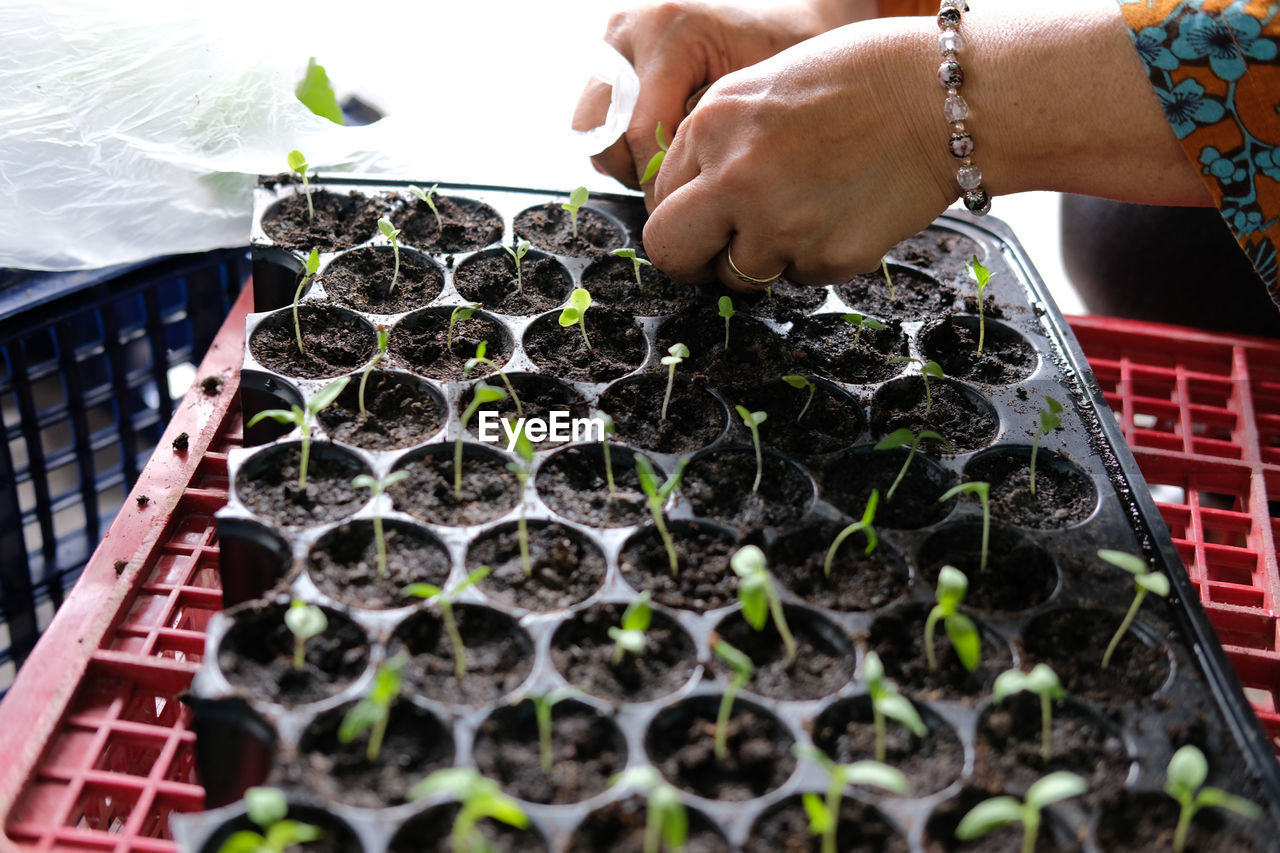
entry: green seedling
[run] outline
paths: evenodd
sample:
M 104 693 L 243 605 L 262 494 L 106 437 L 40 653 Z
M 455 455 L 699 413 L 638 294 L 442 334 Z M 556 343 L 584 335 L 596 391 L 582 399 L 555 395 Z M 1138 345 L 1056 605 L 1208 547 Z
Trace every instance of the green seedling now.
M 735 316 L 735 311 L 731 297 L 726 295 L 720 297 L 718 301 L 718 315 L 724 319 L 725 333 L 724 347 L 726 351 L 730 348 L 730 326 L 732 318 Z
M 301 331 L 299 315 L 299 305 L 303 292 L 318 270 L 319 262 L 319 255 L 318 250 L 313 248 L 306 261 L 304 275 L 300 280 L 296 290 L 292 305 L 292 314 L 296 340 L 301 354 L 306 355 Z
M 290 170 L 300 175 L 303 185 L 303 193 L 307 201 L 309 220 L 314 220 L 314 208 L 309 186 L 309 180 L 307 174 L 310 165 L 303 154 L 298 150 L 294 149 L 287 154 L 287 162 Z
M 932 399 L 929 377 L 940 379 L 946 378 L 943 369 L 936 361 L 926 361 L 911 357 L 900 356 L 889 359 L 891 364 L 910 363 L 920 364 L 921 368 L 921 375 L 926 394 L 926 404 L 923 416 L 927 420 L 931 411 Z
M 388 290 L 388 297 L 393 293 L 397 282 L 400 263 L 399 246 L 398 240 L 401 233 L 400 229 L 396 229 L 388 218 L 384 217 L 378 220 L 378 226 L 382 234 L 390 243 L 393 249 L 395 259 L 392 282 Z
M 883 274 L 889 290 L 889 297 L 891 301 L 895 301 L 896 297 L 894 284 L 887 265 L 887 258 L 882 258 L 881 266 Z
M 1018 692 L 1026 691 L 1038 695 L 1041 705 L 1041 756 L 1044 762 L 1049 762 L 1052 755 L 1052 703 L 1064 699 L 1065 692 L 1056 673 L 1046 664 L 1038 662 L 1028 674 L 1016 669 L 1011 669 L 1000 674 L 993 685 L 993 700 L 996 705 L 1002 704 L 1005 698 Z
M 544 774 L 549 774 L 553 766 L 552 731 L 552 712 L 555 705 L 566 699 L 580 695 L 581 691 L 572 686 L 567 685 L 555 689 L 543 695 L 530 695 L 526 697 L 534 706 L 536 724 L 538 730 L 541 768 Z
M 646 821 L 642 853 L 659 853 L 664 844 L 669 853 L 677 853 L 684 850 L 688 835 L 688 816 L 677 789 L 665 781 L 659 772 L 651 766 L 642 766 L 629 769 L 611 779 L 610 787 L 633 788 L 646 797 Z
M 668 348 L 668 355 L 661 358 L 660 363 L 668 367 L 668 380 L 661 410 L 660 419 L 666 422 L 670 400 L 673 392 L 676 367 L 686 358 L 690 356 L 690 351 L 687 346 L 682 343 L 676 343 Z
M 912 433 L 909 428 L 904 427 L 896 430 L 884 437 L 875 446 L 875 450 L 885 450 L 894 449 L 905 445 L 909 447 L 908 455 L 886 495 L 886 501 L 891 500 L 897 488 L 904 478 L 922 441 L 932 439 L 942 443 L 950 450 L 952 446 L 945 437 L 934 431 L 928 430 L 921 430 L 918 434 Z
M 986 287 L 992 277 L 992 273 L 979 263 L 975 254 L 972 259 L 966 266 L 969 276 L 976 284 L 980 326 L 980 331 L 976 354 L 981 357 L 984 345 L 985 329 L 983 296 Z
M 938 667 L 934 646 L 934 638 L 937 621 L 943 621 L 944 630 L 962 665 L 969 672 L 975 672 L 981 657 L 980 635 L 973 621 L 958 610 L 967 592 L 968 578 L 957 568 L 948 565 L 941 568 L 935 595 L 936 603 L 926 618 L 924 633 L 924 644 L 929 671 L 935 671 Z
M 879 493 L 878 489 L 873 489 L 869 497 L 861 519 L 848 525 L 839 532 L 833 540 L 827 552 L 824 562 L 824 575 L 829 579 L 835 556 L 843 542 L 854 533 L 861 531 L 868 542 L 864 553 L 868 555 L 874 551 L 878 543 L 878 536 L 872 525 L 879 501 Z
M 875 733 L 875 760 L 885 762 L 887 751 L 887 741 L 886 720 L 891 719 L 906 727 L 917 737 L 925 738 L 928 730 L 913 704 L 905 697 L 900 694 L 896 685 L 886 677 L 882 661 L 876 652 L 869 651 L 864 661 L 863 679 L 867 686 L 872 708 Z
M 796 660 L 797 646 L 786 620 L 783 606 L 774 577 L 767 568 L 765 554 L 756 545 L 747 545 L 740 549 L 731 557 L 730 564 L 732 570 L 739 578 L 737 596 L 742 605 L 743 618 L 756 631 L 763 630 L 771 615 L 786 652 L 788 665 Z
M 578 235 L 578 214 L 580 209 L 587 201 L 589 197 L 589 192 L 585 186 L 580 186 L 571 191 L 568 203 L 561 204 L 561 208 L 569 213 L 571 218 L 572 232 L 572 236 L 576 239 Z
M 522 274 L 522 260 L 531 248 L 531 243 L 527 240 L 520 239 L 517 243 L 514 248 L 505 246 L 502 247 L 512 259 L 515 265 L 517 273 L 517 277 L 518 291 L 523 295 Z
M 455 440 L 454 461 L 454 494 L 456 500 L 462 501 L 462 474 L 463 438 L 468 423 L 482 405 L 505 399 L 506 393 L 502 389 L 487 385 L 484 381 L 480 381 L 474 389 L 472 401 L 465 409 L 462 414 L 458 434 Z
M 1101 548 L 1097 553 L 1100 558 L 1134 575 L 1135 596 L 1121 624 L 1109 643 L 1102 661 L 1102 669 L 1107 668 L 1117 647 L 1134 620 L 1143 600 L 1149 591 L 1165 599 L 1170 591 L 1168 577 L 1150 569 L 1142 558 L 1124 552 Z
M 646 457 L 637 453 L 634 458 L 639 483 L 647 499 L 647 504 L 665 548 L 673 577 L 678 575 L 679 570 L 677 555 L 673 541 L 665 523 L 663 504 L 678 485 L 682 477 L 687 460 L 682 458 L 671 475 L 660 486 L 652 465 Z
M 856 327 L 855 337 L 849 348 L 851 350 L 856 349 L 858 345 L 860 337 L 864 329 L 868 328 L 874 331 L 879 331 L 886 328 L 884 324 L 872 318 L 856 312 L 852 312 L 840 315 L 842 320 Z
M 756 474 L 753 482 L 752 493 L 758 492 L 762 477 L 763 465 L 762 448 L 759 433 L 759 427 L 767 418 L 767 413 L 763 411 L 752 412 L 742 405 L 736 405 L 735 410 L 751 433 L 756 462 Z
M 434 585 L 422 583 L 409 585 L 402 590 L 401 595 L 421 598 L 429 602 L 434 601 L 439 605 L 445 630 L 453 649 L 455 668 L 455 676 L 459 681 L 466 676 L 466 661 L 465 646 L 459 631 L 453 609 L 454 604 L 465 590 L 487 577 L 491 570 L 489 566 L 482 566 L 472 572 L 461 582 L 450 591 Z
M 1191 822 L 1197 812 L 1204 807 L 1224 808 L 1234 812 L 1249 820 L 1255 820 L 1261 816 L 1263 810 L 1253 802 L 1220 789 L 1204 785 L 1208 772 L 1208 764 L 1203 752 L 1193 745 L 1185 745 L 1176 751 L 1168 764 L 1164 791 L 1179 804 L 1180 810 L 1173 843 L 1174 853 L 1183 853 Z
M 646 645 L 645 631 L 649 628 L 652 618 L 651 593 L 647 589 L 629 603 L 622 616 L 620 626 L 609 626 L 608 635 L 614 642 L 614 649 L 611 661 L 615 665 L 620 664 L 628 652 L 637 658 L 645 651 Z
M 1063 406 L 1053 397 L 1045 395 L 1046 406 L 1038 411 L 1039 425 L 1033 441 L 1030 463 L 1030 492 L 1034 495 L 1036 490 L 1035 483 L 1036 462 L 1039 443 L 1043 437 L 1060 425 Z
M 646 183 L 656 177 L 664 161 L 668 148 L 668 144 L 662 124 L 659 120 L 655 132 L 655 139 L 659 150 L 650 159 L 647 164 L 640 183 Z
M 337 735 L 340 744 L 348 744 L 366 732 L 370 733 L 365 755 L 368 761 L 373 762 L 378 759 L 389 721 L 391 706 L 398 696 L 401 688 L 403 669 L 408 660 L 408 655 L 402 652 L 378 666 L 369 693 L 355 704 L 342 720 Z
M 375 505 L 372 521 L 374 530 L 377 560 L 377 576 L 379 580 L 386 576 L 387 566 L 387 555 L 382 516 L 379 498 L 392 485 L 409 477 L 409 471 L 399 470 L 380 477 L 364 474 L 359 475 L 352 480 L 352 487 L 357 488 L 368 488 L 371 492 L 371 499 Z
M 324 67 L 317 62 L 315 57 L 310 57 L 303 78 L 295 88 L 295 97 L 313 113 L 329 120 L 338 125 L 344 125 L 343 115 L 331 82 Z
M 305 647 L 306 641 L 323 633 L 328 627 L 327 619 L 322 609 L 297 598 L 291 601 L 289 609 L 285 612 L 284 621 L 286 626 L 294 636 L 293 668 L 299 672 L 305 667 Z
M 727 728 L 736 696 L 755 674 L 755 666 L 747 655 L 713 633 L 711 637 L 712 643 L 712 651 L 730 667 L 732 673 L 730 684 L 721 699 L 718 710 L 714 736 L 714 752 L 717 759 L 723 761 L 728 755 Z
M 803 794 L 803 804 L 809 820 L 809 830 L 812 835 L 821 836 L 821 853 L 836 853 L 840 805 L 845 788 L 850 785 L 862 785 L 875 787 L 900 796 L 909 795 L 910 786 L 906 776 L 900 770 L 879 762 L 866 760 L 845 764 L 836 763 L 820 750 L 810 745 L 794 744 L 793 751 L 797 758 L 814 760 L 828 773 L 829 782 L 825 797 L 811 792 Z
M 783 381 L 795 389 L 803 391 L 807 389 L 808 393 L 807 398 L 795 421 L 798 424 L 804 416 L 813 400 L 816 390 L 816 385 L 804 376 L 796 374 L 782 376 Z
M 601 445 L 608 489 L 611 498 L 615 498 L 617 493 L 611 459 L 609 436 L 616 434 L 616 427 L 612 418 L 606 414 L 600 412 L 598 416 L 602 427 L 601 434 Z
M 309 402 L 305 411 L 296 405 L 292 406 L 290 410 L 274 409 L 261 411 L 246 424 L 249 428 L 268 417 L 280 423 L 291 424 L 301 431 L 301 451 L 298 486 L 299 490 L 305 491 L 311 441 L 312 422 L 318 413 L 333 403 L 343 391 L 351 377 L 341 377 L 332 381 L 319 391 Z
M 611 254 L 620 258 L 629 259 L 632 263 L 638 287 L 642 285 L 641 272 L 641 266 L 652 266 L 651 262 L 643 258 L 639 257 L 635 249 L 629 248 L 620 248 L 612 251 Z
M 499 367 L 495 362 L 487 357 L 487 341 L 481 341 L 477 346 L 475 355 L 464 363 L 463 376 L 469 378 L 470 373 L 478 366 L 483 365 L 495 373 L 503 383 L 516 408 L 517 418 L 523 418 L 523 410 L 521 402 L 509 378 Z
M 980 565 L 979 572 L 985 572 L 988 560 L 990 524 L 990 484 L 982 481 L 974 481 L 954 486 L 939 497 L 938 502 L 944 502 L 962 493 L 971 493 L 977 496 L 982 506 L 983 518 Z
M 365 394 L 368 378 L 374 369 L 387 355 L 389 333 L 385 325 L 379 323 L 376 328 L 377 342 L 377 350 L 373 358 L 362 372 L 358 388 L 358 402 L 360 414 L 364 418 L 368 418 L 368 413 L 365 401 Z
M 443 225 L 441 216 L 433 198 L 438 188 L 438 184 L 433 184 L 429 189 L 424 192 L 421 188 L 415 185 L 410 185 L 408 189 L 414 196 L 427 205 L 434 215 L 439 231 L 443 232 Z
M 232 833 L 218 849 L 216 853 L 284 853 L 287 849 L 309 842 L 318 841 L 324 837 L 324 831 L 317 826 L 286 819 L 288 807 L 284 793 L 277 788 L 265 787 L 252 787 L 246 790 L 244 797 L 247 815 L 262 831 L 242 830 Z
M 561 311 L 558 320 L 560 326 L 567 328 L 576 324 L 580 327 L 588 352 L 595 352 L 589 340 L 585 326 L 585 315 L 592 302 L 591 295 L 587 289 L 579 287 L 574 289 L 571 293 L 569 299 L 570 304 Z
M 960 840 L 972 840 L 1013 823 L 1021 823 L 1023 827 L 1021 853 L 1034 853 L 1037 838 L 1044 808 L 1056 802 L 1085 793 L 1089 789 L 1086 781 L 1078 775 L 1065 771 L 1057 771 L 1044 776 L 1030 786 L 1023 802 L 1011 796 L 998 796 L 979 803 L 964 816 L 956 828 L 955 837 Z
M 489 853 L 493 850 L 477 826 L 482 819 L 491 818 L 518 829 L 526 829 L 529 823 L 527 816 L 517 801 L 502 792 L 498 783 L 481 775 L 474 767 L 456 767 L 434 771 L 409 791 L 409 798 L 414 800 L 437 794 L 445 794 L 456 800 L 460 806 L 450 833 L 450 848 L 453 853 Z
M 518 480 L 518 491 L 521 496 L 520 505 L 520 513 L 517 524 L 518 538 L 522 568 L 526 577 L 532 577 L 532 572 L 526 511 L 526 502 L 523 497 L 533 470 L 533 446 L 526 434 L 523 423 L 517 427 L 514 439 L 514 449 L 518 460 L 507 464 L 507 468 Z
M 479 303 L 470 305 L 461 305 L 454 307 L 451 312 L 448 326 L 446 343 L 448 351 L 452 353 L 452 345 L 454 341 L 454 332 L 456 324 L 461 321 L 470 319 Z

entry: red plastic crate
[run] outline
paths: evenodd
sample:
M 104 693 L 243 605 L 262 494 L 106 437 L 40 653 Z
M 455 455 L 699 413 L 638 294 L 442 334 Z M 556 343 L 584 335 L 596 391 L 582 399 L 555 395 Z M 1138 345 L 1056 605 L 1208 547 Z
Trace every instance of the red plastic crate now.
M 227 499 L 226 451 L 242 442 L 239 408 L 234 401 L 251 289 L 245 289 L 202 365 L 198 377 L 217 376 L 225 382 L 218 396 L 205 397 L 198 385 L 189 393 L 121 514 L 0 706 L 0 850 L 175 853 L 167 825 L 170 813 L 201 810 L 204 796 L 196 778 L 188 711 L 177 699 L 202 659 L 204 626 L 221 605 L 213 514 Z M 1093 317 L 1074 317 L 1069 320 L 1119 420 L 1236 671 L 1267 731 L 1280 742 L 1280 654 L 1275 607 L 1280 586 L 1275 542 L 1280 538 L 1280 344 L 1264 340 L 1207 335 L 1180 328 Z M 173 438 L 185 430 L 191 438 L 188 454 L 164 455 Z

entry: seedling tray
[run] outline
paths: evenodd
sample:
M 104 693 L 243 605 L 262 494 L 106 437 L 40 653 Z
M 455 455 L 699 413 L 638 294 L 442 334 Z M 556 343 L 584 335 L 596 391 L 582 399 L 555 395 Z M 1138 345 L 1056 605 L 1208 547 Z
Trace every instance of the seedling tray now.
M 644 587 L 680 645 L 684 676 L 636 701 L 588 686 L 565 719 L 588 720 L 602 775 L 652 762 L 677 786 L 713 850 L 809 843 L 798 795 L 826 788 L 818 765 L 791 757 L 791 744 L 815 744 L 844 761 L 856 759 L 866 653 L 873 648 L 932 728 L 926 744 L 904 743 L 898 759 L 913 781 L 914 797 L 877 797 L 858 789 L 847 798 L 872 849 L 950 849 L 950 827 L 973 802 L 1005 790 L 1021 794 L 1040 769 L 1006 753 L 1000 729 L 1023 712 L 991 708 L 990 683 L 1001 669 L 1047 661 L 1062 675 L 1071 699 L 1060 713 L 1096 735 L 1093 749 L 1061 760 L 1091 781 L 1091 793 L 1054 809 L 1047 836 L 1063 849 L 1111 847 L 1109 832 L 1147 811 L 1173 749 L 1192 742 L 1211 757 L 1211 782 L 1269 805 L 1268 815 L 1254 825 L 1216 814 L 1207 826 L 1222 843 L 1265 850 L 1280 805 L 1280 773 L 1199 606 L 1167 530 L 1079 349 L 1011 235 L 1001 224 L 949 214 L 888 254 L 899 298 L 886 300 L 880 275 L 817 291 L 779 283 L 768 296 L 738 297 L 727 350 L 715 289 L 681 289 L 646 267 L 640 294 L 625 285 L 632 267 L 606 250 L 639 245 L 644 209 L 634 197 L 593 197 L 581 216 L 590 241 L 554 244 L 564 193 L 448 185 L 440 193 L 490 228 L 470 247 L 412 246 L 428 214 L 397 183 L 325 179 L 317 209 L 349 212 L 355 231 L 321 255 L 320 271 L 301 303 L 304 328 L 325 315 L 342 324 L 336 365 L 276 363 L 260 343 L 275 333 L 287 358 L 293 331 L 289 301 L 314 233 L 282 246 L 280 212 L 306 208 L 294 185 L 276 180 L 258 190 L 254 230 L 257 313 L 248 318 L 242 392 L 246 422 L 259 410 L 306 403 L 334 376 L 356 376 L 372 357 L 375 326 L 391 330 L 382 387 L 413 387 L 429 431 L 392 448 L 340 415 L 318 426 L 312 464 L 336 470 L 322 500 L 301 513 L 289 498 L 253 498 L 253 481 L 279 481 L 297 453 L 297 435 L 251 430 L 229 461 L 232 495 L 219 520 L 226 613 L 214 621 L 193 695 L 203 780 L 214 812 L 174 826 L 189 849 L 210 851 L 244 817 L 237 800 L 249 784 L 285 786 L 297 809 L 326 823 L 354 849 L 421 849 L 447 802 L 402 803 L 406 786 L 437 766 L 477 764 L 525 801 L 533 834 L 506 841 L 511 849 L 573 849 L 601 816 L 633 810 L 632 794 L 555 776 L 550 791 L 504 776 L 503 761 L 521 750 L 497 736 L 522 731 L 520 699 L 567 683 L 567 633 L 610 619 Z M 404 646 L 425 662 L 440 626 L 434 609 L 379 592 L 367 602 L 322 563 L 365 534 L 376 506 L 346 485 L 354 474 L 404 469 L 414 472 L 376 507 L 403 542 L 415 541 L 422 581 L 453 586 L 483 562 L 496 572 L 461 598 L 481 637 L 501 626 L 514 653 L 483 687 L 412 674 L 398 706 L 420 732 L 410 773 L 383 785 L 314 773 L 343 750 L 326 740 L 336 717 L 369 689 L 374 666 Z M 686 565 L 674 582 L 648 518 L 596 503 L 573 509 L 563 502 L 590 488 L 574 472 L 598 463 L 591 441 L 538 447 L 527 490 L 501 500 L 505 448 L 480 446 L 470 425 L 465 468 L 483 472 L 490 497 L 443 513 L 423 498 L 448 459 L 474 385 L 459 369 L 481 338 L 532 407 L 608 412 L 617 424 L 615 466 L 642 452 L 664 473 L 692 459 L 667 513 Z M 227 677 L 239 651 L 266 645 L 292 595 L 327 607 L 342 668 L 300 702 Z M 728 684 L 725 670 L 709 653 L 713 631 L 748 649 L 761 672 L 734 707 L 755 715 L 757 766 L 681 775 L 698 743 L 672 754 Z M 811 679 L 771 663 L 771 641 L 742 627 L 726 557 L 746 542 L 763 547 L 783 592 Z M 1067 407 L 1038 453 L 1042 490 L 1077 499 L 1041 517 L 994 500 L 991 569 L 976 569 L 981 512 L 975 502 L 936 500 L 954 482 L 1022 477 L 1046 394 Z M 967 609 L 983 629 L 984 665 L 970 677 L 949 660 L 940 676 L 923 671 L 919 634 L 939 567 L 953 561 L 970 575 Z M 880 506 L 880 547 L 865 561 L 856 537 L 841 551 L 830 586 L 812 571 L 837 529 L 860 516 L 872 487 L 886 491 L 906 453 L 872 450 L 879 438 L 902 424 L 942 431 L 956 449 L 924 445 L 896 499 Z M 1094 556 L 1100 547 L 1140 554 L 1174 584 L 1168 602 L 1149 597 L 1108 672 L 1095 662 L 1133 596 L 1128 576 Z M 554 591 L 542 565 L 529 584 L 504 552 L 520 513 L 575 567 Z M 537 309 L 513 308 L 499 247 L 528 236 L 548 295 Z M 963 264 L 974 255 L 995 274 L 982 302 L 987 344 L 1004 354 L 971 367 L 946 341 L 971 333 L 979 305 Z M 578 340 L 578 328 L 559 329 L 554 318 L 579 283 L 596 296 L 586 322 L 600 356 L 547 358 L 538 348 Z M 912 420 L 924 398 L 918 363 L 889 363 L 894 354 L 944 363 L 952 376 L 931 382 L 937 406 L 958 405 L 950 419 Z M 766 410 L 764 501 L 750 496 L 751 437 L 732 409 Z M 694 351 L 679 369 L 671 427 L 655 429 L 667 372 L 658 359 L 678 340 Z M 393 301 L 384 288 L 392 251 L 373 224 L 386 214 L 401 228 L 401 290 Z M 796 372 L 817 383 L 813 427 L 794 428 L 802 393 L 776 380 Z M 884 320 L 886 331 L 863 331 L 879 353 L 849 352 L 855 331 L 839 317 L 852 310 Z M 461 357 L 441 352 L 443 325 L 454 306 L 484 302 L 459 328 Z M 500 281 L 474 283 L 478 268 Z

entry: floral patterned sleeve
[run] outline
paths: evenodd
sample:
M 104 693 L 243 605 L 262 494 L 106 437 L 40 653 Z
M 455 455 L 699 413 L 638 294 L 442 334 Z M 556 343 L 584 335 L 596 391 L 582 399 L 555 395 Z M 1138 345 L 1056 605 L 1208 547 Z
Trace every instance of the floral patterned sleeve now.
M 1267 286 L 1272 299 L 1280 304 L 1277 251 L 1280 246 L 1280 111 L 1280 4 L 1250 0 L 1118 0 L 1166 116 L 1189 158 L 1201 168 L 1202 176 L 1226 222 Z

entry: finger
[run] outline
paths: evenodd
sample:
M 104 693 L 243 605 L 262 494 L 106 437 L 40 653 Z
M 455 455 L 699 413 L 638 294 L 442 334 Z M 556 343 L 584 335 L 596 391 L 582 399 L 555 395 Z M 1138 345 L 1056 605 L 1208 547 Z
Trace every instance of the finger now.
M 705 179 L 694 177 L 669 194 L 654 210 L 644 228 L 643 239 L 646 250 L 654 264 L 675 280 L 687 283 L 705 283 L 716 277 L 715 259 L 733 234 L 732 207 L 721 203 Z
M 717 257 L 715 267 L 717 278 L 728 288 L 737 292 L 752 293 L 768 289 L 780 278 L 787 264 L 761 243 L 755 243 L 739 234 L 734 236 Z
M 589 130 L 604 124 L 612 96 L 612 87 L 593 77 L 588 82 L 579 98 L 572 118 L 571 127 L 576 130 Z M 632 157 L 624 136 L 607 148 L 591 157 L 592 166 L 599 172 L 614 178 L 632 189 L 640 188 L 634 172 Z

